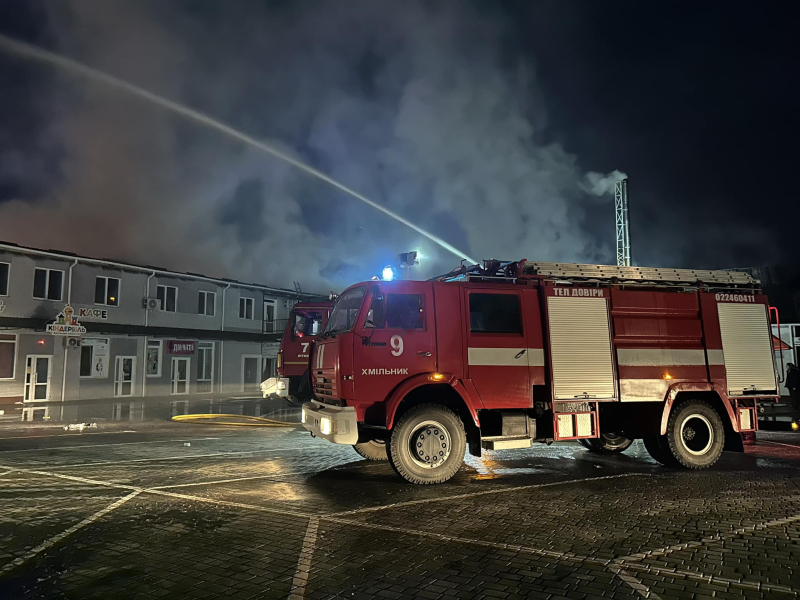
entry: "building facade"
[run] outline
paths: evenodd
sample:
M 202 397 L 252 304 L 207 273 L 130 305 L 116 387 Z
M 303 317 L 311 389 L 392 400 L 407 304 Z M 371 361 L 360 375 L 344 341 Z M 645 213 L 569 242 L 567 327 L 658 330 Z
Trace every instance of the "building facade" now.
M 234 281 L 24 247 L 0 242 L 0 410 L 6 414 L 19 412 L 26 421 L 56 412 L 65 417 L 64 407 L 79 401 L 222 398 L 260 395 L 259 382 L 275 373 L 278 344 L 291 308 L 298 300 L 314 300 L 320 297 L 290 290 Z

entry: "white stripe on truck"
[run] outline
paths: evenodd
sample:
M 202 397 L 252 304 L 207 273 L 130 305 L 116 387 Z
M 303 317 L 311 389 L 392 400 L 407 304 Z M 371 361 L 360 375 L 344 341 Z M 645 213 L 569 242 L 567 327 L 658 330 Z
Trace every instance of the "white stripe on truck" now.
M 472 366 L 531 366 L 544 367 L 544 350 L 540 348 L 474 348 L 470 347 L 468 350 L 468 364 Z M 524 352 L 521 356 L 517 357 L 521 352 Z

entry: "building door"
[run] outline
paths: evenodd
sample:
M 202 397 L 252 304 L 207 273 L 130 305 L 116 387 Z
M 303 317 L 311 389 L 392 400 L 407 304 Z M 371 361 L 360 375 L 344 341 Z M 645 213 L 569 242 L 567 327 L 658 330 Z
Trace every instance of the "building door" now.
M 136 357 L 117 356 L 116 360 L 114 384 L 114 397 L 126 397 L 133 396 L 134 390 L 135 367 Z
M 29 355 L 26 362 L 26 372 L 24 401 L 43 400 L 48 400 L 50 396 L 51 364 L 51 356 Z
M 171 382 L 171 394 L 189 394 L 189 389 L 190 359 L 182 357 L 172 357 Z
M 275 319 L 277 304 L 276 300 L 272 299 L 264 299 L 263 314 L 263 333 L 274 333 L 276 329 Z
M 212 393 L 214 384 L 214 347 L 213 343 L 199 343 L 197 353 L 197 393 Z
M 262 371 L 261 372 L 262 357 L 255 355 L 247 355 L 242 357 L 242 392 L 256 392 L 260 390 L 261 377 Z
M 263 362 L 262 381 L 277 376 L 276 365 L 276 358 L 263 358 Z

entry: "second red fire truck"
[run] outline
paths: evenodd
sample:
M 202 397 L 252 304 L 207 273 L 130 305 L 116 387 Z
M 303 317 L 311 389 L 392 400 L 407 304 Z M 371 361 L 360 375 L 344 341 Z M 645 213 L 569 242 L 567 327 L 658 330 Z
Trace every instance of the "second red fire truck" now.
M 712 466 L 724 449 L 741 449 L 740 433 L 757 429 L 757 400 L 776 397 L 778 388 L 771 344 L 769 305 L 757 282 L 747 273 L 527 262 L 484 261 L 484 266 L 464 267 L 431 281 L 370 281 L 351 286 L 339 296 L 324 331 L 315 343 L 309 361 L 315 399 L 303 405 L 303 425 L 314 435 L 338 444 L 351 444 L 366 458 L 389 461 L 400 476 L 415 484 L 441 483 L 453 477 L 462 465 L 465 450 L 479 457 L 483 449 L 527 448 L 535 443 L 577 439 L 598 452 L 622 452 L 636 439 L 642 439 L 649 453 L 661 463 L 697 469 Z
M 267 379 L 260 385 L 265 398 L 275 396 L 298 402 L 306 401 L 312 397 L 312 391 L 309 380 L 308 367 L 312 343 L 324 330 L 333 306 L 333 301 L 320 301 L 316 302 L 298 302 L 293 306 L 279 346 L 277 358 L 277 377 Z

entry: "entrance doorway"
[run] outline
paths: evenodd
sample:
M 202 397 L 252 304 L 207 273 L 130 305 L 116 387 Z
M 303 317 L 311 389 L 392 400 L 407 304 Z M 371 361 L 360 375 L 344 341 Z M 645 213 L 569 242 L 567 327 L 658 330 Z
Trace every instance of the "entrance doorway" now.
M 41 400 L 47 400 L 50 398 L 51 360 L 51 356 L 35 355 L 28 355 L 26 363 L 26 373 L 24 397 L 24 401 Z
M 134 392 L 135 365 L 136 357 L 118 356 L 116 362 L 114 384 L 114 397 L 126 397 L 133 396 Z
M 262 362 L 262 357 L 258 355 L 244 355 L 242 358 L 242 392 L 259 392 L 262 374 L 261 366 Z
M 171 394 L 178 395 L 189 393 L 189 385 L 190 359 L 181 357 L 172 357 L 171 380 Z

